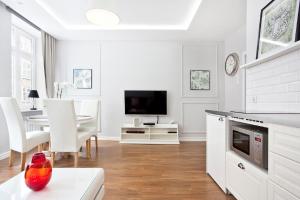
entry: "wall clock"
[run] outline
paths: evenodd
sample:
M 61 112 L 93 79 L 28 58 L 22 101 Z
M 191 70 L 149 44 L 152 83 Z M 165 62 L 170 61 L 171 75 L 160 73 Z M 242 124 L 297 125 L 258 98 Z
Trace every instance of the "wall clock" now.
M 239 66 L 239 57 L 237 53 L 232 53 L 228 55 L 225 62 L 225 71 L 227 75 L 231 76 L 235 75 L 238 70 Z

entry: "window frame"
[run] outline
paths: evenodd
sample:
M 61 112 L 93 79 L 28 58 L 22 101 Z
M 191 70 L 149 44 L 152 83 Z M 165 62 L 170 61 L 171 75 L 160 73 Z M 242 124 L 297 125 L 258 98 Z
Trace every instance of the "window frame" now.
M 31 62 L 31 82 L 30 89 L 32 89 L 36 88 L 37 68 L 37 55 L 36 51 L 37 47 L 36 48 L 38 38 L 33 34 L 31 34 L 23 29 L 19 26 L 12 24 L 11 27 L 11 37 L 15 39 L 15 46 L 12 45 L 12 40 L 14 39 L 11 39 L 11 56 L 12 64 L 11 62 L 12 74 L 12 96 L 16 98 L 19 104 L 22 109 L 27 109 L 31 106 L 32 102 L 30 100 L 22 102 L 22 98 L 21 83 L 22 78 L 21 59 L 23 58 Z M 21 50 L 20 37 L 22 36 L 31 40 L 31 47 L 32 45 L 31 53 L 26 52 Z M 16 74 L 19 73 L 18 75 Z

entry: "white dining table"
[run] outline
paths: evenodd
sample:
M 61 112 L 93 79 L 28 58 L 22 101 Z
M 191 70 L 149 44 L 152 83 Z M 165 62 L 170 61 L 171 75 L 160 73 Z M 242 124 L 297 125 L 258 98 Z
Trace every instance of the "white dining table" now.
M 50 126 L 48 116 L 46 115 L 31 115 L 33 116 L 28 116 L 26 119 L 27 123 L 31 124 L 29 125 L 35 125 L 33 126 L 38 127 L 42 130 L 44 129 L 42 128 L 48 127 Z M 96 119 L 90 116 L 84 115 L 77 115 L 76 117 L 77 125 L 79 126 L 82 124 L 88 123 Z M 43 151 L 43 153 L 47 156 L 45 157 L 50 157 L 50 150 L 45 150 L 47 151 Z M 62 158 L 62 155 L 58 153 L 55 159 L 58 160 Z
M 27 117 L 27 122 L 33 125 L 44 127 L 42 126 L 49 126 L 49 123 L 48 116 L 44 115 L 35 115 Z M 88 123 L 94 120 L 94 118 L 90 116 L 84 115 L 77 115 L 76 118 L 77 118 L 76 120 L 78 125 L 86 123 Z

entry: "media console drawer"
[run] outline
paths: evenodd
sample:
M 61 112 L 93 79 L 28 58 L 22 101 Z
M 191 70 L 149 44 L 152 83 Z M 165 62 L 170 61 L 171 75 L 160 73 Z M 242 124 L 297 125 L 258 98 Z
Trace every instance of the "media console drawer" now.
M 150 126 L 140 125 L 136 127 L 134 124 L 124 124 L 121 128 L 121 130 L 120 143 L 137 144 L 180 144 L 179 139 L 178 124 L 157 124 L 154 126 Z

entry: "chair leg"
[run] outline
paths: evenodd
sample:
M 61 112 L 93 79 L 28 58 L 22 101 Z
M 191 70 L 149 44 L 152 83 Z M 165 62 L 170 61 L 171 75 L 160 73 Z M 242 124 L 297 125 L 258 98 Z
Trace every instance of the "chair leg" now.
M 89 144 L 89 152 L 88 150 L 89 154 L 89 160 L 91 157 L 91 139 L 88 140 Z
M 77 168 L 78 164 L 78 152 L 75 152 L 74 155 L 74 167 Z
M 21 153 L 21 170 L 22 172 L 25 168 L 26 158 L 26 153 Z
M 89 140 L 86 140 L 86 157 L 89 158 Z
M 10 149 L 9 156 L 9 167 L 11 167 L 13 162 L 14 156 L 14 151 Z
M 98 138 L 95 134 L 94 138 L 95 136 L 95 141 L 96 149 L 96 153 L 98 150 Z
M 38 152 L 42 152 L 42 148 L 43 150 L 42 145 L 43 144 L 39 144 L 38 147 Z
M 51 152 L 51 163 L 52 167 L 54 167 L 55 159 L 55 152 Z

